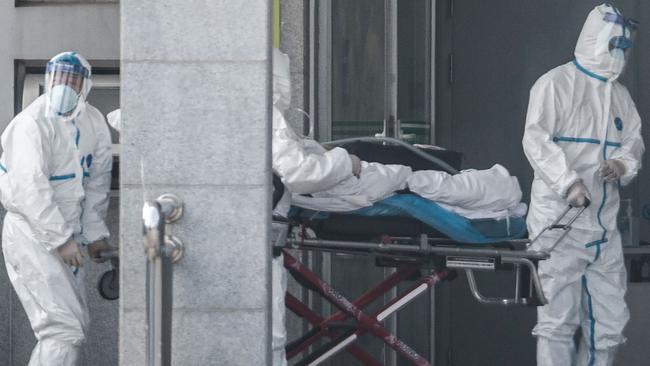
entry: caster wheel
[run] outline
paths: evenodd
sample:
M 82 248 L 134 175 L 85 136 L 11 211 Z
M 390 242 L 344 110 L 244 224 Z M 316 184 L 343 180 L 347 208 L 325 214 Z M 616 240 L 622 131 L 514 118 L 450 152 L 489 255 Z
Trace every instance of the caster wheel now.
M 100 278 L 98 284 L 98 290 L 103 299 L 110 300 L 115 300 L 119 298 L 119 280 L 117 270 L 113 269 L 105 272 Z

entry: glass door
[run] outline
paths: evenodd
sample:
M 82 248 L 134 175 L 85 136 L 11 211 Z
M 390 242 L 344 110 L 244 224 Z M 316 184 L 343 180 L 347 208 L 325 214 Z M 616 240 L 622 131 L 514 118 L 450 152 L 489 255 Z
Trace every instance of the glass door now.
M 331 136 L 334 140 L 348 137 L 373 136 L 383 131 L 385 114 L 385 50 L 385 8 L 384 0 L 333 0 L 331 4 L 332 8 L 331 27 L 331 113 L 332 117 Z
M 426 144 L 433 142 L 431 131 L 432 121 L 431 112 L 433 103 L 432 99 L 431 57 L 433 36 L 432 38 L 431 5 L 431 0 L 410 0 L 408 1 L 399 1 L 397 9 L 397 86 L 397 123 L 398 137 L 408 142 Z
M 412 0 L 408 1 L 386 0 L 332 0 L 320 3 L 319 7 L 327 7 L 328 26 L 318 29 L 328 33 L 326 37 L 321 37 L 321 43 L 326 42 L 325 46 L 319 45 L 320 49 L 330 52 L 319 52 L 319 56 L 329 61 L 320 66 L 319 79 L 330 87 L 320 89 L 319 101 L 328 113 L 320 114 L 321 137 L 327 136 L 334 140 L 343 138 L 380 135 L 399 138 L 415 143 L 431 143 L 432 114 L 431 71 L 432 49 L 431 0 Z

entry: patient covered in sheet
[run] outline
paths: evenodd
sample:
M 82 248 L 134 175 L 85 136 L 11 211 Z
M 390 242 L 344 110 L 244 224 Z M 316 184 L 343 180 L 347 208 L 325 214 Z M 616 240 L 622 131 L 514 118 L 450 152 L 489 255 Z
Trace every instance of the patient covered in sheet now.
M 296 134 L 282 115 L 290 100 L 289 88 L 288 59 L 274 61 L 274 93 L 272 148 L 273 169 L 280 177 L 288 190 L 275 211 L 287 211 L 289 202 L 293 205 L 319 211 L 344 212 L 364 208 L 393 195 L 398 191 L 406 189 L 435 202 L 447 209 L 469 218 L 494 218 L 525 215 L 526 207 L 521 201 L 522 194 L 518 181 L 502 166 L 498 164 L 487 170 L 467 170 L 455 175 L 433 170 L 413 172 L 409 166 L 364 162 L 359 177 L 352 176 L 348 161 L 333 157 L 340 151 L 329 151 L 315 141 Z M 321 182 L 314 182 L 316 176 Z
M 445 172 L 429 170 L 413 172 L 408 166 L 362 162 L 362 171 L 359 178 L 352 177 L 341 182 L 333 188 L 306 196 L 293 194 L 292 205 L 320 211 L 332 211 L 341 212 L 350 211 L 369 206 L 376 202 L 393 195 L 397 191 L 406 189 L 432 201 L 449 210 L 471 219 L 482 218 L 499 218 L 507 216 L 524 216 L 526 212 L 526 205 L 521 203 L 522 193 L 517 179 L 511 176 L 503 166 L 497 164 L 486 170 L 467 170 L 453 176 Z

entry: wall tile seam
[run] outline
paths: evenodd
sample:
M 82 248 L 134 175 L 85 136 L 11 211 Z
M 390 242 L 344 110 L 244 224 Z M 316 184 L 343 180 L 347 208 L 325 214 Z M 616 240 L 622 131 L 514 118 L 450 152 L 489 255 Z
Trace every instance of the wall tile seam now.
M 51 13 L 51 8 L 68 8 L 73 6 L 87 8 L 120 8 L 120 0 L 113 1 L 91 2 L 83 2 L 82 0 L 62 2 L 55 2 L 41 1 L 39 2 L 26 0 L 28 1 L 21 1 L 21 5 L 14 7 L 18 11 L 43 12 Z
M 272 60 L 268 58 L 260 59 L 224 60 L 189 60 L 175 59 L 171 60 L 155 59 L 134 59 L 122 58 L 121 60 L 123 64 L 133 64 L 137 65 L 141 64 L 148 65 L 152 65 L 156 64 L 163 65 L 188 65 L 186 66 L 198 65 L 230 64 L 249 64 L 253 65 L 261 63 L 266 63 Z
M 204 306 L 190 307 L 185 306 L 181 307 L 173 307 L 173 310 L 178 312 L 187 314 L 194 313 L 200 314 L 201 313 L 207 314 L 214 313 L 220 313 L 227 314 L 236 313 L 255 314 L 260 312 L 264 313 L 268 311 L 267 307 L 239 307 L 235 308 L 229 307 L 218 307 Z M 139 307 L 128 306 L 130 307 L 124 307 L 120 309 L 120 314 L 124 314 L 141 313 L 147 310 L 147 306 Z
M 192 307 L 183 306 L 181 307 L 174 307 L 174 311 L 186 314 L 190 314 L 197 313 L 195 314 L 203 313 L 207 314 L 214 313 L 222 313 L 224 314 L 239 313 L 250 314 L 265 313 L 269 310 L 265 306 L 255 307 L 241 307 L 243 308 L 221 307 L 202 306 Z
M 239 184 L 207 184 L 203 183 L 199 184 L 179 184 L 169 183 L 171 184 L 164 183 L 156 184 L 146 183 L 146 189 L 142 188 L 142 184 L 127 183 L 123 183 L 119 186 L 122 188 L 126 188 L 130 189 L 137 188 L 144 190 L 151 191 L 150 188 L 165 189 L 190 188 L 215 188 L 223 190 L 223 189 L 244 188 L 247 190 L 251 190 L 261 188 L 266 188 L 272 185 L 270 180 L 268 184 L 247 184 L 243 183 Z

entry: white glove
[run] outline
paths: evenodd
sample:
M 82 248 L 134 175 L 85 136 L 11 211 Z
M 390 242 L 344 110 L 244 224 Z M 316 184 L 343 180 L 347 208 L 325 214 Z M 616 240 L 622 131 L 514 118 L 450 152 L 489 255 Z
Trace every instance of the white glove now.
M 582 181 L 577 181 L 569 188 L 566 199 L 570 206 L 575 207 L 584 207 L 588 205 L 591 199 L 590 193 L 587 188 Z
M 113 249 L 105 240 L 101 239 L 94 242 L 88 245 L 87 248 L 90 259 L 97 263 L 101 263 L 107 261 L 107 258 L 102 258 L 101 255 L 104 252 L 109 251 Z
M 599 174 L 600 178 L 607 182 L 610 182 L 618 180 L 625 174 L 626 170 L 625 164 L 621 161 L 617 159 L 609 159 L 601 162 L 599 170 Z
M 352 174 L 358 178 L 360 176 L 362 167 L 360 158 L 353 154 L 350 154 L 349 156 L 351 160 L 352 164 Z
M 75 240 L 70 238 L 66 243 L 57 248 L 58 254 L 62 258 L 63 262 L 71 266 L 77 267 L 81 267 L 83 265 L 82 260 L 83 257 Z

